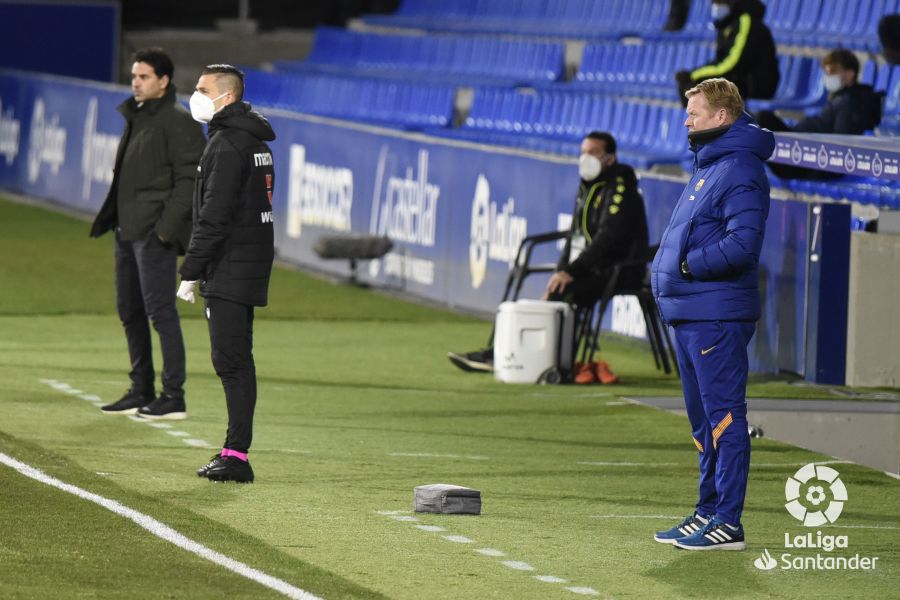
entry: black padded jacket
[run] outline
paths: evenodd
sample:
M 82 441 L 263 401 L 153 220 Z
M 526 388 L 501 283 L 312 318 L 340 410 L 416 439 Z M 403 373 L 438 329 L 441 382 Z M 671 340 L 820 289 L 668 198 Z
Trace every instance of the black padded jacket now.
M 243 101 L 226 106 L 209 123 L 209 140 L 199 163 L 193 202 L 193 227 L 189 248 L 179 272 L 184 280 L 200 282 L 200 293 L 205 297 L 215 297 L 253 306 L 266 306 L 268 298 L 268 287 L 274 256 L 274 235 L 272 215 L 272 195 L 274 184 L 274 170 L 272 153 L 266 142 L 276 138 L 267 120 Z
M 559 262 L 558 268 L 565 271 L 577 279 L 589 274 L 602 276 L 617 262 L 628 259 L 641 258 L 647 256 L 648 234 L 645 208 L 634 171 L 630 166 L 618 162 L 603 171 L 597 179 L 589 182 L 581 181 L 575 203 L 571 230 Z M 622 283 L 633 286 L 639 285 L 646 272 L 646 265 L 641 264 L 630 268 L 622 273 Z M 573 257 L 573 240 L 577 238 L 583 238 L 585 246 L 577 257 Z

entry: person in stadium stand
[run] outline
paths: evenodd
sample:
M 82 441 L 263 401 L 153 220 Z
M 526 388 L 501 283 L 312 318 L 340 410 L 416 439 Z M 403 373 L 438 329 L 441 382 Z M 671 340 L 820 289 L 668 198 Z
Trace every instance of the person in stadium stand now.
M 825 74 L 824 85 L 829 94 L 828 102 L 818 114 L 806 117 L 791 128 L 772 111 L 760 111 L 756 116 L 758 124 L 773 131 L 785 131 L 855 135 L 859 135 L 876 127 L 881 119 L 882 94 L 875 92 L 872 86 L 858 83 L 857 79 L 860 68 L 859 60 L 851 50 L 837 49 L 829 52 L 823 57 L 821 64 Z M 840 176 L 836 174 L 774 163 L 768 165 L 777 176 L 784 178 L 811 178 L 820 179 Z
M 131 364 L 131 386 L 119 400 L 100 408 L 106 414 L 138 415 L 152 419 L 182 419 L 186 417 L 184 393 L 185 369 L 185 350 L 178 312 L 175 305 L 177 256 L 187 247 L 190 231 L 191 196 L 197 165 L 205 143 L 202 129 L 176 101 L 176 91 L 172 81 L 174 66 L 169 56 L 161 48 L 147 48 L 134 53 L 132 69 L 132 96 L 118 107 L 126 122 L 116 155 L 112 186 L 90 230 L 91 237 L 98 237 L 108 231 L 115 230 L 115 285 L 118 314 L 124 327 Z M 156 398 L 151 336 L 148 320 L 158 332 L 163 360 L 162 391 Z
M 750 445 L 745 394 L 748 375 L 748 346 L 761 312 L 758 284 L 760 255 L 770 201 L 768 180 L 763 164 L 775 148 L 774 134 L 758 126 L 746 112 L 737 85 L 720 77 L 704 81 L 686 92 L 688 137 L 695 155 L 693 174 L 676 205 L 651 268 L 651 283 L 662 317 L 672 327 L 687 412 L 699 458 L 699 496 L 694 513 L 670 529 L 655 533 L 655 540 L 689 550 L 745 549 L 744 533 L 741 521 L 750 463 Z
M 743 98 L 773 98 L 779 81 L 779 67 L 776 55 L 776 47 L 771 32 L 763 21 L 766 6 L 758 0 L 715 0 L 711 5 L 711 16 L 717 32 L 716 52 L 712 62 L 689 71 L 678 71 L 675 76 L 681 101 L 686 106 L 685 91 L 705 79 L 722 77 L 736 84 Z
M 228 414 L 228 427 L 222 450 L 196 472 L 213 481 L 253 482 L 254 474 L 248 458 L 257 396 L 256 370 L 252 352 L 254 307 L 267 305 L 269 283 L 274 256 L 274 234 L 272 216 L 272 197 L 274 182 L 273 156 L 267 142 L 276 139 L 269 122 L 242 100 L 244 89 L 243 73 L 231 65 L 209 65 L 203 69 L 190 102 L 192 115 L 197 120 L 208 124 L 209 141 L 200 161 L 194 195 L 193 230 L 187 253 L 179 271 L 182 277 L 178 297 L 193 303 L 195 283 L 200 281 L 199 292 L 205 298 L 213 367 L 223 384 Z
M 889 63 L 895 65 L 900 64 L 900 14 L 890 14 L 882 17 L 879 22 L 878 27 L 878 32 L 885 60 Z
M 648 234 L 644 204 L 633 168 L 617 161 L 615 139 L 610 133 L 594 131 L 582 140 L 579 162 L 580 181 L 574 209 L 571 230 L 558 263 L 558 269 L 549 279 L 544 296 L 544 300 L 561 300 L 580 306 L 591 306 L 600 298 L 608 280 L 614 262 L 647 256 Z M 463 371 L 493 371 L 493 348 L 465 353 L 447 353 L 451 362 Z M 618 379 L 603 360 L 584 367 L 575 377 L 577 383 L 615 383 Z M 636 287 L 640 285 L 646 272 L 644 264 L 623 269 L 619 283 L 620 287 Z

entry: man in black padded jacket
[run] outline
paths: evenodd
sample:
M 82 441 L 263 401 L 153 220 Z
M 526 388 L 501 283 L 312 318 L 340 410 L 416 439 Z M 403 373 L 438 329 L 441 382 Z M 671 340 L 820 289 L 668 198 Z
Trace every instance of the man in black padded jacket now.
M 276 139 L 268 121 L 243 101 L 243 72 L 229 65 L 210 65 L 203 69 L 190 104 L 193 118 L 209 124 L 209 141 L 201 158 L 194 192 L 193 225 L 190 245 L 180 271 L 182 282 L 177 296 L 190 302 L 194 302 L 194 284 L 200 282 L 200 294 L 205 297 L 213 365 L 223 384 L 228 412 L 228 429 L 222 451 L 196 473 L 214 481 L 253 482 L 254 475 L 248 459 L 256 397 L 256 376 L 252 350 L 254 307 L 267 305 L 268 286 L 274 255 L 274 237 L 272 217 L 272 198 L 274 175 L 272 152 L 265 142 Z

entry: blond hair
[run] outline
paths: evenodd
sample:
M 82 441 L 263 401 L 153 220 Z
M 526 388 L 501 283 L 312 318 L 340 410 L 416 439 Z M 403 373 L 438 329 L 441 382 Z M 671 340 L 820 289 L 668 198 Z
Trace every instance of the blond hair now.
M 713 78 L 702 81 L 685 92 L 687 99 L 697 94 L 703 94 L 711 107 L 714 111 L 724 108 L 732 120 L 736 120 L 744 111 L 744 102 L 736 85 L 730 81 L 723 78 Z

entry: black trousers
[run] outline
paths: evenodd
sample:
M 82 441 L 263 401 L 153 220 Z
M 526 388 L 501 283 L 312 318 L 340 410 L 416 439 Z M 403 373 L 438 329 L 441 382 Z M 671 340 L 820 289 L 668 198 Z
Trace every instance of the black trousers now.
M 252 353 L 254 307 L 220 298 L 206 298 L 206 313 L 210 335 L 212 364 L 222 383 L 225 394 L 228 414 L 228 428 L 223 448 L 247 454 L 252 441 L 253 419 L 257 396 L 257 387 L 255 365 Z
M 153 364 L 150 322 L 158 333 L 163 360 L 162 385 L 164 393 L 177 398 L 184 397 L 185 365 L 185 351 L 179 316 L 176 307 L 176 272 L 177 250 L 174 246 L 163 244 L 154 232 L 140 241 L 122 241 L 116 235 L 115 254 L 115 282 L 118 313 L 124 328 L 131 362 L 130 379 L 134 388 L 148 395 L 155 394 L 155 373 Z

